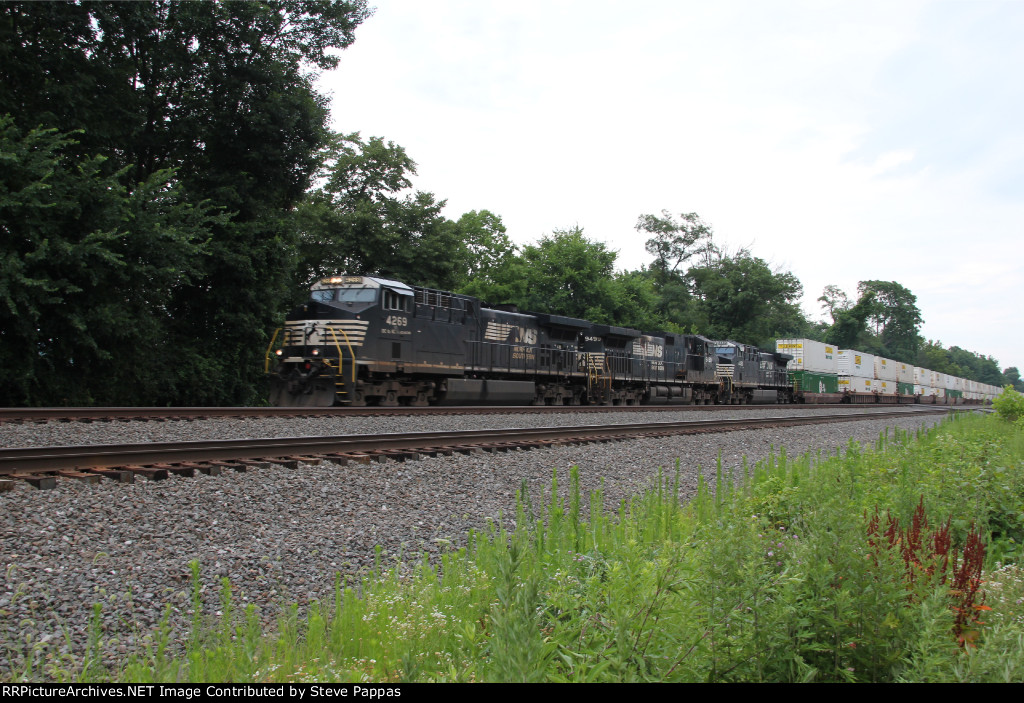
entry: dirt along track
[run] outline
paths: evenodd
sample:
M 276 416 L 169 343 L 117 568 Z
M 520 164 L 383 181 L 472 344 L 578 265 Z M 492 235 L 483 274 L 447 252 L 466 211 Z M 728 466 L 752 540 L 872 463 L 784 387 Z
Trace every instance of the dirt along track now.
M 681 497 L 692 495 L 701 472 L 713 479 L 715 462 L 720 455 L 725 469 L 760 459 L 784 445 L 789 454 L 841 450 L 851 440 L 872 442 L 889 426 L 912 430 L 937 422 L 942 416 L 910 413 L 884 418 L 857 411 L 855 420 L 839 423 L 762 428 L 744 431 L 642 437 L 623 441 L 555 444 L 540 449 L 422 455 L 418 461 L 304 462 L 205 476 L 199 472 L 162 481 L 139 480 L 131 484 L 58 480 L 53 490 L 39 491 L 20 481 L 0 497 L 0 553 L 7 577 L 0 590 L 0 671 L 18 666 L 19 657 L 36 647 L 40 656 L 82 655 L 94 603 L 102 604 L 103 650 L 112 661 L 151 642 L 157 621 L 169 611 L 174 642 L 186 638 L 190 619 L 190 561 L 198 561 L 204 614 L 216 620 L 222 578 L 229 578 L 238 608 L 253 604 L 264 621 L 272 624 L 283 605 L 332 598 L 335 574 L 355 578 L 372 564 L 379 544 L 385 565 L 462 545 L 469 530 L 501 521 L 508 527 L 515 514 L 515 493 L 525 482 L 535 506 L 543 505 L 555 470 L 564 488 L 569 466 L 579 466 L 583 491 L 601 488 L 607 509 L 647 488 L 660 467 L 671 473 L 679 460 Z M 479 418 L 452 419 L 478 427 Z

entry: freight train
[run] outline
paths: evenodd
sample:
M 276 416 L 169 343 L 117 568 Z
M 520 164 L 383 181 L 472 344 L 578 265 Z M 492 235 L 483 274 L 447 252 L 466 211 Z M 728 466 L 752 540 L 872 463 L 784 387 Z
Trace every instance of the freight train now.
M 285 327 L 276 331 L 267 350 L 265 369 L 271 384 L 270 403 L 277 406 L 516 405 L 613 405 L 714 403 L 793 402 L 786 366 L 790 356 L 730 340 L 712 340 L 699 335 L 651 333 L 552 314 L 520 311 L 513 306 L 488 306 L 475 297 L 426 288 L 377 277 L 344 275 L 322 278 L 312 286 L 310 299 L 287 315 Z
M 795 398 L 803 402 L 885 403 L 907 403 L 952 405 L 989 403 L 1001 392 L 999 387 L 942 373 L 853 349 L 838 349 L 833 345 L 809 339 L 778 339 L 775 350 L 791 356 L 788 371 Z
M 642 331 L 553 314 L 524 312 L 508 305 L 490 306 L 475 297 L 406 284 L 378 277 L 341 275 L 322 278 L 312 286 L 309 300 L 288 314 L 285 326 L 273 333 L 264 364 L 270 383 L 270 403 L 277 406 L 518 405 L 581 405 L 811 403 L 986 403 L 1001 389 L 807 339 L 779 339 L 774 352 L 731 340 L 712 340 L 700 335 Z

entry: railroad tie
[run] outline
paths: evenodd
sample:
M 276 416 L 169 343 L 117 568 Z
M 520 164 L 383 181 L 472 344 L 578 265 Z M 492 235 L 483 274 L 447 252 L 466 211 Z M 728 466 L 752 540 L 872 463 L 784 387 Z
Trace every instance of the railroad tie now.
M 56 487 L 56 477 L 51 475 L 39 474 L 21 474 L 15 473 L 9 475 L 11 478 L 25 481 L 34 487 L 41 490 L 52 489 Z
M 124 470 L 129 471 L 134 474 L 145 477 L 151 480 L 166 480 L 169 474 L 167 470 L 158 468 L 130 465 L 119 467 Z
M 58 476 L 71 479 L 78 480 L 91 484 L 99 483 L 102 477 L 96 473 L 73 470 L 61 470 L 57 472 Z
M 121 469 L 99 468 L 92 468 L 90 471 L 111 480 L 113 480 L 119 483 L 134 483 L 134 474 L 129 471 Z
M 222 474 L 223 466 L 213 462 L 208 463 L 186 462 L 176 462 L 173 466 L 191 470 L 193 475 L 196 470 L 205 475 L 218 476 Z
M 229 466 L 236 471 L 240 472 L 244 472 L 248 469 L 266 469 L 270 468 L 272 462 L 268 460 L 262 460 L 242 459 L 235 462 L 231 462 L 230 464 L 222 464 Z
M 182 477 L 194 477 L 196 468 L 196 466 L 188 463 L 170 464 L 159 463 L 151 465 L 151 468 L 167 471 L 168 475 L 173 474 Z
M 303 463 L 311 465 L 318 465 L 322 462 L 322 458 L 318 456 L 290 455 L 285 457 L 282 457 L 274 462 L 287 468 L 293 469 L 297 469 L 299 463 Z

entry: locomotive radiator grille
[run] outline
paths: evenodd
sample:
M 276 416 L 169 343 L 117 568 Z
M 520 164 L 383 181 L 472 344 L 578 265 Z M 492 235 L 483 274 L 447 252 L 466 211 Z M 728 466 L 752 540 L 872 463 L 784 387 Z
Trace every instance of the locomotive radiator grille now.
M 338 344 L 344 349 L 350 344 L 354 350 L 364 342 L 369 321 L 345 319 L 346 320 L 312 320 L 288 322 L 285 326 L 283 340 L 285 346 L 334 346 Z

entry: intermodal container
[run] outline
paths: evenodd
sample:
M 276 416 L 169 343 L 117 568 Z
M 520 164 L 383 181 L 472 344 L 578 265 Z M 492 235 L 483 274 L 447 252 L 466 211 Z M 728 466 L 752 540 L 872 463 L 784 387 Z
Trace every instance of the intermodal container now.
M 789 362 L 788 369 L 795 371 L 803 370 L 823 374 L 837 375 L 838 371 L 837 361 L 838 349 L 833 345 L 807 339 L 778 339 L 776 345 L 777 352 L 793 356 L 793 360 Z
M 835 374 L 826 374 L 803 370 L 789 372 L 790 383 L 794 390 L 801 391 L 808 393 L 839 393 L 838 378 Z
M 884 395 L 896 395 L 898 388 L 898 382 L 889 380 L 878 379 L 876 380 L 877 386 L 877 392 Z
M 879 380 L 893 381 L 894 382 L 898 380 L 898 363 L 892 360 L 880 357 L 875 357 L 874 372 L 874 377 Z
M 838 387 L 840 391 L 852 393 L 872 393 L 873 378 L 865 376 L 839 375 L 838 380 Z
M 874 378 L 874 372 L 875 356 L 854 350 L 838 350 L 837 366 L 839 375 L 844 376 L 852 376 L 870 378 Z
M 897 362 L 898 366 L 897 380 L 902 383 L 909 384 L 914 384 L 914 374 L 915 366 L 901 362 Z

